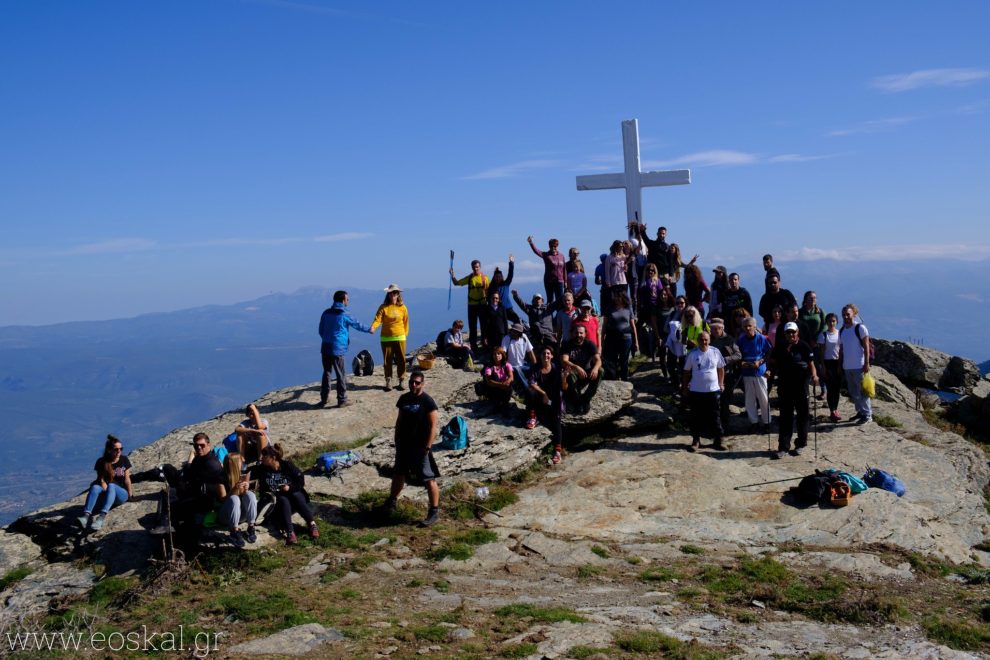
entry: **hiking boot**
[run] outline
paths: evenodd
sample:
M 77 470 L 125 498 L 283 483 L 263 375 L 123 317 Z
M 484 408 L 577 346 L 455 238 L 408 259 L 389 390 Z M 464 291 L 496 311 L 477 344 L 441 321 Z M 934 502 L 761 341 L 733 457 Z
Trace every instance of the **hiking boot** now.
M 537 417 L 535 411 L 532 411 L 529 416 L 526 422 L 525 427 L 528 429 L 534 429 L 537 425 Z
M 91 530 L 99 530 L 103 527 L 105 520 L 106 515 L 102 513 L 93 518 L 90 524 Z
M 713 449 L 717 451 L 726 451 L 727 447 L 720 441 L 718 441 L 713 444 Z
M 384 391 L 388 392 L 391 391 L 391 378 L 386 378 L 385 381 Z
M 562 456 L 560 450 L 555 450 L 551 460 L 554 465 L 560 464 L 562 460 Z
M 841 420 L 841 415 L 837 412 L 839 411 L 831 411 L 829 415 L 829 420 L 833 423 L 835 423 Z
M 247 529 L 246 535 L 246 539 L 247 543 L 254 544 L 257 540 L 256 529 L 254 525 L 249 525 Z
M 231 530 L 229 535 L 231 544 L 237 548 L 244 548 L 246 544 L 245 540 L 241 533 L 238 529 Z
M 770 453 L 770 459 L 775 460 L 779 460 L 783 458 L 786 454 L 786 452 L 782 451 L 776 451 Z
M 862 414 L 857 412 L 853 417 L 849 418 L 849 421 L 855 423 L 865 418 Z
M 862 417 L 856 421 L 856 424 L 861 425 L 867 424 L 868 423 L 872 421 L 872 419 L 873 418 L 864 416 Z
M 402 378 L 397 378 L 398 381 L 395 389 L 401 391 L 405 389 Z
M 439 521 L 439 508 L 431 507 L 428 511 L 426 518 L 417 525 L 422 528 L 426 528 L 433 525 Z
M 320 535 L 319 529 L 315 521 L 309 524 L 309 535 L 311 539 L 318 539 Z
M 293 545 L 297 544 L 298 540 L 296 533 L 293 531 L 289 532 L 286 538 L 286 545 Z
M 84 513 L 85 514 L 77 518 L 77 521 L 80 527 L 84 530 L 88 528 L 90 523 L 91 515 L 92 514 Z
M 789 451 L 788 453 L 792 456 L 801 456 L 803 452 L 804 447 L 795 447 L 795 448 Z
M 688 451 L 692 452 L 696 452 L 700 447 L 700 441 L 698 440 L 694 440 L 690 446 L 688 447 Z
M 341 408 L 343 407 L 347 407 L 352 405 L 352 402 L 348 400 L 345 399 L 343 400 L 338 401 L 337 406 Z

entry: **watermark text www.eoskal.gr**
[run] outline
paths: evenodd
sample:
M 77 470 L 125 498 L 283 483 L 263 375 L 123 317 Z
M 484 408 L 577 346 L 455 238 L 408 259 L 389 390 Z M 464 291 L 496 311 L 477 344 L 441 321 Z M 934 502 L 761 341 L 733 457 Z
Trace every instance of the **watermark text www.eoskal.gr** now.
M 6 632 L 3 650 L 14 652 L 46 651 L 147 652 L 191 652 L 197 657 L 205 657 L 218 650 L 221 632 L 199 632 L 187 635 L 183 625 L 179 625 L 178 631 L 159 632 L 151 631 L 144 624 L 140 629 L 128 632 Z

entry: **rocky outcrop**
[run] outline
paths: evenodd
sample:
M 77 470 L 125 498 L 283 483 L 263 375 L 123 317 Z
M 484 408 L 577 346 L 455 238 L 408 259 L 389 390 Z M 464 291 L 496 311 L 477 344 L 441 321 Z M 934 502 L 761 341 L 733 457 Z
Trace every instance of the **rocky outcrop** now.
M 967 392 L 974 387 L 981 378 L 978 366 L 973 361 L 943 353 L 936 350 L 895 340 L 873 339 L 876 353 L 873 363 L 884 368 L 910 386 L 954 392 L 960 394 Z
M 964 426 L 977 436 L 986 438 L 990 428 L 990 381 L 983 379 L 967 394 L 949 406 L 949 415 L 952 420 Z

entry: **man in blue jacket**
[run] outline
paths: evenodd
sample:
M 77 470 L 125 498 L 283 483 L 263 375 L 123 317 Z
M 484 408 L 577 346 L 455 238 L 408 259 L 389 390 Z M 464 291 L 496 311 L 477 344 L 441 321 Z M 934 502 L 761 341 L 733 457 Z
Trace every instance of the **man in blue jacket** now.
M 354 319 L 346 309 L 349 299 L 347 292 L 338 290 L 334 293 L 332 306 L 323 312 L 319 326 L 319 333 L 322 339 L 321 352 L 323 371 L 321 386 L 320 406 L 324 406 L 328 403 L 330 374 L 332 368 L 336 379 L 337 404 L 340 408 L 351 404 L 347 399 L 347 385 L 344 358 L 349 345 L 349 328 L 373 334 L 373 330 Z

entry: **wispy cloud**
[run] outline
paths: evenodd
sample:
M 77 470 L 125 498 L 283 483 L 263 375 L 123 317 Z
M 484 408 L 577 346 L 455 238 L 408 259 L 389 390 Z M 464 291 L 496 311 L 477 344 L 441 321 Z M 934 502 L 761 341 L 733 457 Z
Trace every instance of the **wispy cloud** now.
M 814 261 L 828 259 L 842 261 L 891 261 L 937 259 L 950 259 L 976 261 L 990 258 L 990 244 L 915 244 L 911 245 L 855 246 L 840 248 L 824 248 L 804 247 L 800 249 L 781 253 L 775 256 L 782 261 Z
M 869 134 L 892 130 L 917 121 L 920 117 L 908 116 L 894 117 L 866 121 L 853 126 L 839 129 L 835 129 L 827 133 L 828 136 L 835 137 L 841 137 L 859 134 Z
M 360 240 L 374 237 L 372 232 L 345 232 L 343 233 L 306 237 L 290 237 L 228 238 L 166 243 L 142 238 L 121 238 L 60 248 L 9 248 L 2 250 L 2 255 L 9 258 L 26 257 L 40 258 L 45 257 L 91 256 L 107 254 L 122 254 L 143 252 L 242 246 L 255 246 L 270 247 L 293 244 L 330 242 Z
M 960 293 L 954 295 L 958 298 L 970 302 L 980 303 L 981 304 L 986 302 L 985 298 L 981 294 L 977 293 Z
M 546 159 L 533 159 L 496 167 L 474 174 L 462 177 L 461 180 L 484 180 L 510 178 L 536 170 L 561 166 L 562 162 L 558 160 Z
M 963 115 L 974 115 L 981 114 L 989 110 L 990 110 L 990 99 L 984 99 L 957 107 L 954 111 L 956 114 Z
M 990 69 L 972 68 L 943 68 L 935 69 L 920 70 L 908 73 L 887 75 L 875 78 L 871 84 L 874 88 L 891 93 L 896 93 L 928 87 L 957 87 L 970 85 L 990 77 Z
M 646 169 L 685 166 L 701 167 L 722 166 L 745 166 L 769 163 L 777 164 L 811 162 L 835 157 L 838 154 L 812 155 L 807 155 L 792 153 L 769 156 L 765 156 L 755 153 L 730 150 L 711 150 L 688 154 L 667 160 L 655 161 L 644 161 L 642 166 Z

